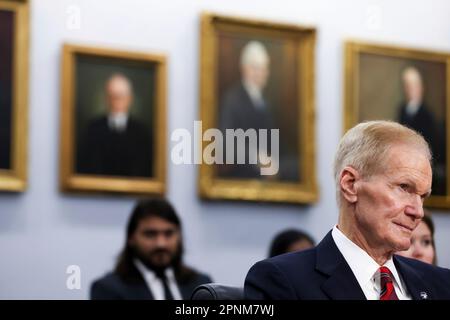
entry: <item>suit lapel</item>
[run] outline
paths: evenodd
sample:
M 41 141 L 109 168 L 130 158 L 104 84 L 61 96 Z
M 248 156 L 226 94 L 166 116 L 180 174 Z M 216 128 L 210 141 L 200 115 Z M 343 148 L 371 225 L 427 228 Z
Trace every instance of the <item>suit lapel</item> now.
M 353 273 L 334 242 L 330 231 L 317 247 L 317 254 L 316 269 L 329 277 L 321 286 L 321 288 L 326 295 L 331 299 L 336 300 L 365 300 L 366 298 Z
M 130 293 L 135 297 L 132 299 L 141 300 L 154 300 L 154 298 L 152 293 L 150 289 L 145 282 L 145 281 L 135 284 L 134 283 L 130 289 Z
M 411 296 L 413 300 L 422 300 L 433 299 L 433 291 L 429 290 L 419 272 L 411 266 L 398 256 L 394 255 L 393 257 L 394 263 L 406 286 L 408 291 Z
M 151 291 L 144 278 L 140 272 L 136 267 L 134 273 L 135 277 L 130 281 L 124 282 L 126 295 L 127 295 L 127 299 L 134 300 L 154 300 L 154 297 Z

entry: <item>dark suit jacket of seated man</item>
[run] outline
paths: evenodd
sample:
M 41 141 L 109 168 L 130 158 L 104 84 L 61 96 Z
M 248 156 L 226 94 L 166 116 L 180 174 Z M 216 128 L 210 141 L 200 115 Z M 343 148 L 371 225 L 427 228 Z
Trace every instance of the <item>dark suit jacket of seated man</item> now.
M 340 213 L 338 223 L 314 249 L 281 255 L 256 263 L 250 270 L 246 278 L 244 292 L 246 299 L 282 299 L 286 300 L 309 299 L 352 299 L 389 300 L 450 299 L 450 270 L 393 254 L 409 247 L 412 232 L 423 216 L 423 200 L 431 191 L 431 156 L 428 145 L 422 137 L 414 131 L 396 123 L 384 121 L 373 121 L 357 125 L 344 135 L 337 152 L 335 162 L 335 175 Z
M 183 263 L 182 224 L 173 206 L 165 199 L 140 200 L 134 208 L 127 225 L 126 236 L 124 247 L 120 255 L 114 271 L 94 282 L 91 287 L 91 299 L 114 300 L 189 300 L 195 288 L 199 285 L 212 282 L 210 277 L 191 268 Z
M 92 300 L 155 300 L 154 294 L 152 292 L 141 273 L 135 268 L 131 277 L 125 279 L 115 272 L 109 273 L 92 284 L 90 295 Z M 184 276 L 176 276 L 175 278 L 182 300 L 189 300 L 195 288 L 199 285 L 212 282 L 211 278 L 208 275 L 200 273 L 195 270 L 189 270 L 189 273 Z

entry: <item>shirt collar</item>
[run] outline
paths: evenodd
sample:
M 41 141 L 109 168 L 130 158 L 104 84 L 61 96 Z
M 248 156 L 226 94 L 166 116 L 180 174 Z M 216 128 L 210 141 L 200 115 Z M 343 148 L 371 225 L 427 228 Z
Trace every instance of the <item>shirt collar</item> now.
M 128 113 L 109 113 L 108 116 L 108 123 L 109 127 L 116 130 L 121 131 L 125 130 L 127 125 L 128 119 Z
M 422 104 L 422 101 L 420 100 L 412 100 L 408 102 L 406 106 L 406 113 L 411 117 L 416 115 L 419 109 Z
M 350 267 L 359 284 L 366 284 L 374 281 L 374 277 L 380 267 L 380 265 L 361 248 L 353 242 L 344 234 L 340 231 L 336 224 L 332 231 L 332 237 L 341 253 Z M 398 288 L 402 289 L 399 275 L 391 257 L 384 265 L 390 269 Z
M 136 258 L 133 261 L 135 265 L 145 279 L 152 281 L 159 280 L 159 279 L 153 271 L 145 266 L 140 260 Z M 172 268 L 166 268 L 164 272 L 168 280 L 173 281 L 175 280 L 175 277 L 174 272 Z
M 248 81 L 243 80 L 243 85 L 245 89 L 256 108 L 261 108 L 263 105 L 264 100 L 262 94 L 262 90 Z

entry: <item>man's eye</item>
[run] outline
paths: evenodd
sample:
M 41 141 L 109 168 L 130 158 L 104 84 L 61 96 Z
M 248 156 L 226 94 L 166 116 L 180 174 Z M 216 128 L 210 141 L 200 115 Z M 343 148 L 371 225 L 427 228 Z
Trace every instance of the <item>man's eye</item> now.
M 144 231 L 144 236 L 148 238 L 155 238 L 157 236 L 157 232 L 155 231 Z
M 407 184 L 401 184 L 399 185 L 401 189 L 405 191 L 409 190 L 409 185 Z
M 168 230 L 164 232 L 165 237 L 170 238 L 168 237 L 172 237 L 175 233 L 175 230 Z

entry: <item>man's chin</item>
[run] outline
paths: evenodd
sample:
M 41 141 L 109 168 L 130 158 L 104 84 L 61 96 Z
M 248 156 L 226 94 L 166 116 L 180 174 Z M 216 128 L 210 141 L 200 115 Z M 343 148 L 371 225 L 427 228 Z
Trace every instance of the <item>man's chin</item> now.
M 170 261 L 159 261 L 157 262 L 153 262 L 152 261 L 151 266 L 153 266 L 153 269 L 164 269 L 170 266 Z
M 145 259 L 140 258 L 141 262 L 149 269 L 154 271 L 158 271 L 163 270 L 170 266 L 171 264 L 170 258 L 169 260 L 163 259 L 165 260 Z
M 409 249 L 411 244 L 409 237 L 408 239 L 404 240 L 397 241 L 395 245 L 395 252 L 401 251 L 405 251 Z

